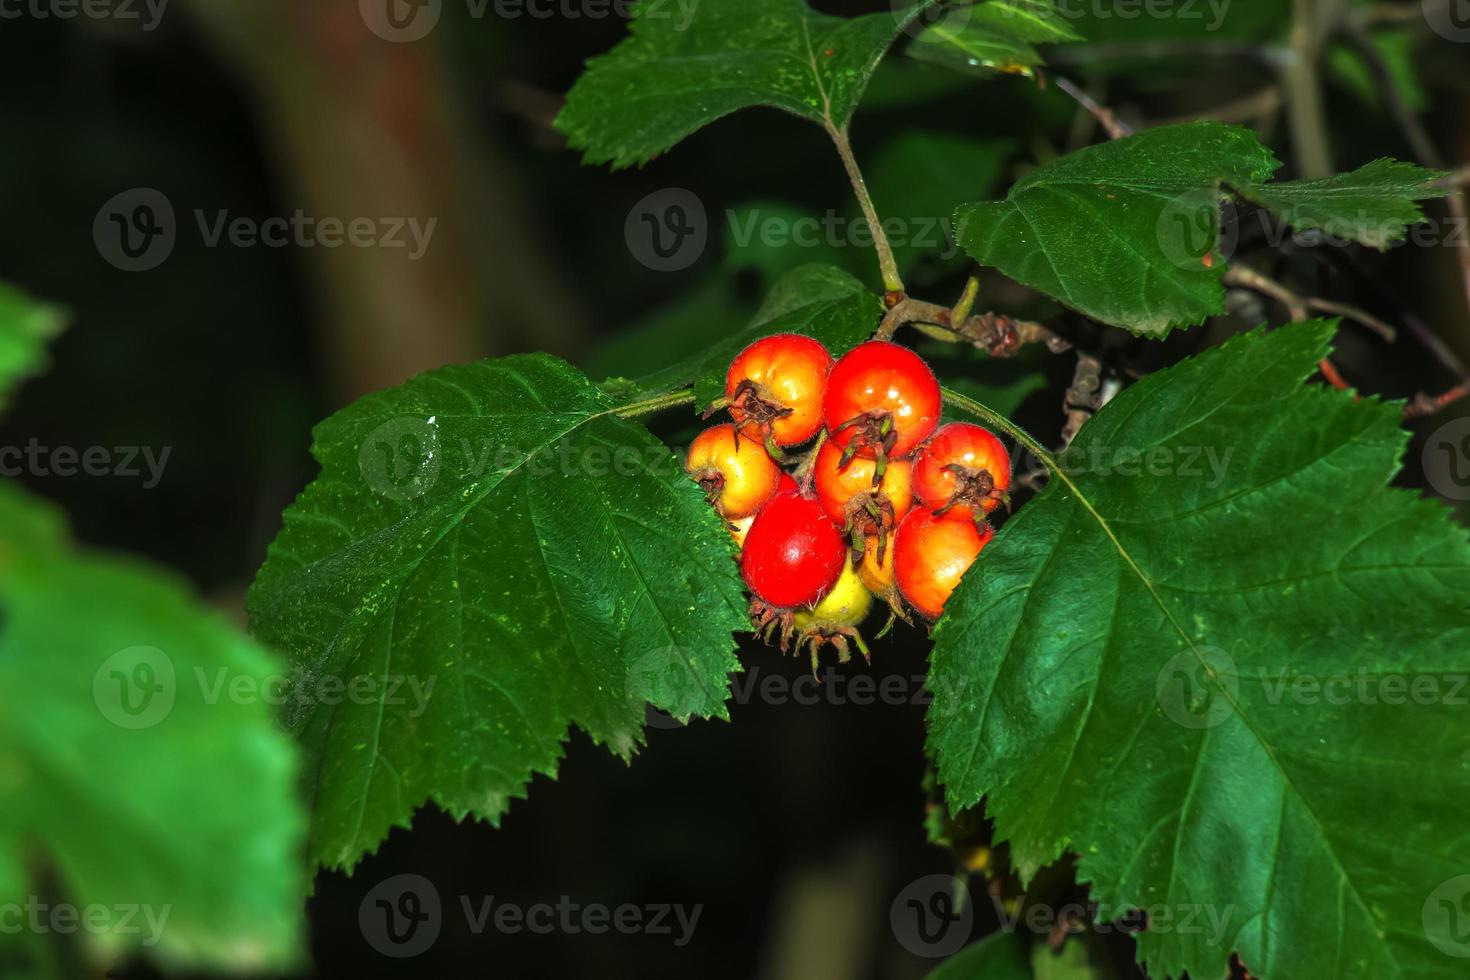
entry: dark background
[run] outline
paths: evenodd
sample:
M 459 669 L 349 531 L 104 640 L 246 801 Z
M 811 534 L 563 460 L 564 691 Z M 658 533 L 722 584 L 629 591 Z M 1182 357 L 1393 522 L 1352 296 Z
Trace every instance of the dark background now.
M 180 570 L 242 623 L 242 597 L 286 506 L 315 470 L 308 454 L 311 426 L 352 398 L 450 360 L 546 348 L 590 368 L 623 369 L 628 350 L 601 345 L 697 292 L 704 306 L 671 308 L 704 332 L 746 318 L 780 266 L 825 255 L 742 259 L 721 246 L 723 209 L 756 200 L 849 212 L 852 198 L 836 157 L 817 128 L 768 110 L 744 112 L 704 131 L 641 171 L 584 168 L 548 124 L 585 58 L 610 48 L 626 30 L 618 17 L 472 18 L 453 0 L 428 41 L 394 46 L 368 33 L 352 0 L 173 0 L 154 32 L 117 20 L 0 20 L 0 217 L 0 276 L 69 309 L 73 325 L 54 347 L 54 368 L 24 390 L 0 430 L 0 445 L 170 447 L 164 479 L 25 477 L 26 484 L 65 507 L 83 541 L 145 555 Z M 538 778 L 495 830 L 426 810 L 348 876 L 321 873 L 309 907 L 312 951 L 319 975 L 919 977 L 934 964 L 906 950 L 889 924 L 889 903 L 914 879 L 955 869 L 955 855 L 926 842 L 922 705 L 833 703 L 735 703 L 732 720 L 657 730 L 629 768 L 574 732 L 558 781 Z M 908 65 L 883 70 L 853 132 L 860 160 L 908 129 L 1012 140 L 997 187 L 953 175 L 956 202 L 995 193 L 1034 160 L 1102 137 L 1066 95 L 1023 78 L 966 79 Z M 1415 316 L 1462 355 L 1470 354 L 1464 299 L 1452 249 L 1277 249 L 1246 236 L 1239 252 L 1303 290 L 1359 303 L 1393 323 Z M 1098 40 L 1185 39 L 1170 56 L 1059 65 L 1135 123 L 1210 114 L 1274 83 L 1262 57 L 1200 57 L 1187 26 L 1112 22 L 1081 28 Z M 195 207 L 235 215 L 439 216 L 430 252 L 416 264 L 371 250 L 205 247 L 192 220 Z M 519 903 L 703 904 L 693 941 L 679 949 L 670 936 L 469 933 L 459 895 Z M 1039 315 L 1105 358 L 1112 375 L 1155 368 L 1281 310 L 1245 294 L 1231 297 L 1238 315 L 1177 336 L 1152 353 L 1120 334 L 1104 334 L 1024 292 L 987 278 L 984 294 L 998 307 Z M 692 189 L 715 219 L 710 250 L 689 270 L 661 274 L 638 264 L 624 240 L 624 220 L 635 201 L 670 186 Z M 403 962 L 378 955 L 358 927 L 359 903 L 373 885 L 400 872 L 427 876 L 445 901 L 445 931 L 429 953 Z M 179 213 L 179 242 L 167 262 L 148 273 L 123 273 L 101 257 L 91 231 L 102 203 L 135 186 L 162 189 Z M 1407 20 L 1430 134 L 1449 160 L 1470 160 L 1470 46 L 1444 43 Z M 1360 390 L 1400 397 L 1446 389 L 1458 379 L 1410 338 L 1389 347 L 1363 330 L 1343 328 L 1338 364 Z M 1337 168 L 1413 153 L 1383 102 L 1364 94 L 1349 65 L 1325 76 Z M 1057 441 L 1071 356 L 1024 369 L 1045 379 L 1015 415 L 1045 442 Z M 1275 43 L 1286 4 L 1237 2 L 1226 33 L 1243 45 Z M 901 630 L 860 673 L 909 676 L 924 672 L 923 637 Z M 930 261 L 910 278 L 923 298 L 949 302 L 963 280 L 952 265 Z M 795 680 L 807 666 L 750 643 L 741 650 L 746 668 Z M 1259 125 L 1293 172 L 1280 111 L 1239 120 Z M 975 937 L 996 927 L 978 875 Z M 1107 947 L 1119 975 L 1127 974 L 1128 943 Z M 871 256 L 856 253 L 843 263 L 874 280 Z M 1415 442 L 1402 480 L 1421 486 Z M 823 9 L 850 13 L 876 5 L 824 3 Z M 1420 437 L 1451 416 L 1414 423 Z

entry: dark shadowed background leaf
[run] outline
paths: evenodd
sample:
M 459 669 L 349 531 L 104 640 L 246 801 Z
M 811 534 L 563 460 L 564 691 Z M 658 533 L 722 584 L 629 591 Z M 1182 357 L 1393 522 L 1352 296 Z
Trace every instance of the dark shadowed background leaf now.
M 85 952 L 103 965 L 126 953 L 142 952 L 171 964 L 261 970 L 298 965 L 304 878 L 300 851 L 306 821 L 296 801 L 296 754 L 265 699 L 282 666 L 242 634 L 199 606 L 174 577 L 144 564 L 74 551 L 59 514 L 8 484 L 0 484 L 0 796 L 0 902 L 18 909 L 45 887 L 22 869 L 54 874 L 67 904 L 106 919 L 105 927 L 82 929 Z

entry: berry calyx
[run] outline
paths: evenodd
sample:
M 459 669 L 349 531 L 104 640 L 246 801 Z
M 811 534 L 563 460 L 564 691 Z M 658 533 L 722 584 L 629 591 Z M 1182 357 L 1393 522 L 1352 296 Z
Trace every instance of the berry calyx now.
M 880 548 L 886 549 L 887 541 L 899 522 L 910 510 L 913 497 L 911 486 L 912 464 L 907 460 L 895 460 L 888 462 L 881 475 L 875 478 L 878 461 L 854 456 L 843 461 L 844 451 L 829 440 L 818 451 L 813 467 L 813 480 L 817 496 L 829 518 L 842 528 L 851 545 L 855 561 L 862 556 L 866 537 L 877 536 Z
M 934 509 L 938 516 L 978 522 L 1003 503 L 1009 503 L 1008 489 L 1011 482 L 1011 468 L 1009 456 L 1003 443 L 984 427 L 968 423 L 950 423 L 940 428 L 916 455 L 913 477 L 914 491 L 919 498 Z
M 836 649 L 839 665 L 850 662 L 849 640 L 870 664 L 871 658 L 866 642 L 857 628 L 867 616 L 872 607 L 872 597 L 857 573 L 844 562 L 844 568 L 837 582 L 825 598 L 810 610 L 798 610 L 793 614 L 792 625 L 799 632 L 796 642 L 796 653 L 806 645 L 810 652 L 813 674 L 818 670 L 820 649 L 829 643 Z
M 934 431 L 940 417 L 941 397 L 938 382 L 926 363 L 912 350 L 884 341 L 869 341 L 853 349 L 836 363 L 829 374 L 822 415 L 833 442 L 849 457 L 856 455 L 879 461 L 874 476 L 880 479 L 886 460 L 906 456 Z
M 893 558 L 896 582 L 904 599 L 925 617 L 933 621 L 942 614 L 945 604 L 965 573 L 995 533 L 987 525 L 982 533 L 973 522 L 947 519 L 937 516 L 931 508 L 921 507 L 913 510 L 900 524 L 895 537 Z
M 699 434 L 691 443 L 685 469 L 703 488 L 709 501 L 730 522 L 752 515 L 777 492 L 783 472 L 760 443 L 739 434 L 732 424 L 722 424 L 710 428 Z
M 759 510 L 746 536 L 741 555 L 741 571 L 747 585 L 758 600 L 780 611 L 812 606 L 826 596 L 836 583 L 845 563 L 846 547 L 838 528 L 827 517 L 816 499 L 789 492 L 776 494 Z
M 822 403 L 828 375 L 834 363 L 831 355 L 819 341 L 796 334 L 786 333 L 766 337 L 751 344 L 735 357 L 727 371 L 726 394 L 735 423 L 745 434 L 778 447 L 798 445 L 815 436 L 822 426 Z

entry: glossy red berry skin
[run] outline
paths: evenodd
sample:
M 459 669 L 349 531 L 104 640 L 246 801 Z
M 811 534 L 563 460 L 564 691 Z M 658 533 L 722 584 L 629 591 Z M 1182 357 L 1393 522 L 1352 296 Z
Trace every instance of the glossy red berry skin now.
M 951 423 L 941 427 L 916 455 L 912 485 L 915 495 L 927 505 L 937 510 L 947 507 L 942 516 L 972 522 L 995 510 L 1005 498 L 1012 477 L 1009 454 L 1003 442 L 983 427 L 968 423 Z
M 882 341 L 871 341 L 858 346 L 840 359 L 829 373 L 822 414 L 831 438 L 842 450 L 858 439 L 859 454 L 872 459 L 881 454 L 893 459 L 906 456 L 933 433 L 941 414 L 941 393 L 936 378 L 925 362 L 910 349 Z M 881 420 L 890 418 L 891 435 L 886 446 L 882 446 Z M 871 425 L 852 424 L 854 419 L 870 421 Z
M 737 355 L 728 368 L 725 395 L 731 402 L 730 410 L 735 422 L 746 434 L 763 441 L 767 431 L 776 445 L 786 447 L 805 442 L 817 434 L 822 424 L 822 403 L 828 375 L 833 365 L 832 356 L 819 341 L 802 335 L 787 333 L 766 337 L 754 342 Z
M 987 526 L 981 533 L 973 522 L 939 518 L 928 508 L 915 508 L 899 525 L 893 545 L 894 572 L 899 590 L 905 600 L 921 614 L 931 620 L 938 619 L 956 586 L 995 533 Z
M 837 527 L 825 514 L 816 499 L 782 491 L 773 497 L 760 510 L 746 535 L 741 555 L 741 571 L 747 585 L 757 598 L 775 607 L 791 609 L 813 605 L 821 600 L 837 582 L 847 557 L 846 545 Z

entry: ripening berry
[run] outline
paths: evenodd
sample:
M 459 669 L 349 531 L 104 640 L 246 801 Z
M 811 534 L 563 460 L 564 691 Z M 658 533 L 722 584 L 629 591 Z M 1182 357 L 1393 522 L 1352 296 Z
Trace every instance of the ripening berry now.
M 815 499 L 791 493 L 780 493 L 773 497 L 761 508 L 747 533 L 741 555 L 741 569 L 745 582 L 758 599 L 776 608 L 787 609 L 814 605 L 827 595 L 839 578 L 846 556 L 846 546 L 838 528 L 828 519 Z
M 853 349 L 835 364 L 829 376 L 823 407 L 824 421 L 833 440 L 842 451 L 881 460 L 905 457 L 935 430 L 941 414 L 941 394 L 936 378 L 925 362 L 910 349 L 882 341 L 869 341 Z
M 691 444 L 685 466 L 687 472 L 704 488 L 707 498 L 727 520 L 735 520 L 752 515 L 777 492 L 783 472 L 760 443 L 737 434 L 734 425 L 724 424 L 712 427 L 699 434 Z
M 734 421 L 746 434 L 762 442 L 769 438 L 777 447 L 789 447 L 805 442 L 817 434 L 822 424 L 822 402 L 828 374 L 834 364 L 831 356 L 821 343 L 809 337 L 787 333 L 767 337 L 750 344 L 732 362 L 727 373 L 726 394 Z
M 881 561 L 879 555 L 879 540 L 875 535 L 866 539 L 863 559 L 859 566 L 859 575 L 867 589 L 876 596 L 887 599 L 892 596 L 896 587 L 894 569 L 893 548 L 891 544 L 883 550 Z
M 940 516 L 969 521 L 978 521 L 1008 499 L 1007 491 L 1011 481 L 1010 458 L 1003 443 L 984 427 L 968 423 L 950 423 L 941 427 L 919 451 L 915 460 L 913 482 L 915 494 Z
M 904 599 L 928 619 L 933 620 L 941 616 L 945 604 L 965 573 L 995 533 L 987 525 L 983 533 L 972 522 L 939 518 L 930 508 L 915 508 L 900 524 L 893 545 L 896 582 Z
M 811 610 L 797 610 L 792 621 L 797 631 L 805 631 L 815 627 L 826 629 L 859 626 L 867 616 L 872 606 L 872 595 L 865 587 L 857 572 L 853 571 L 849 563 L 844 562 L 842 573 L 830 592 Z

